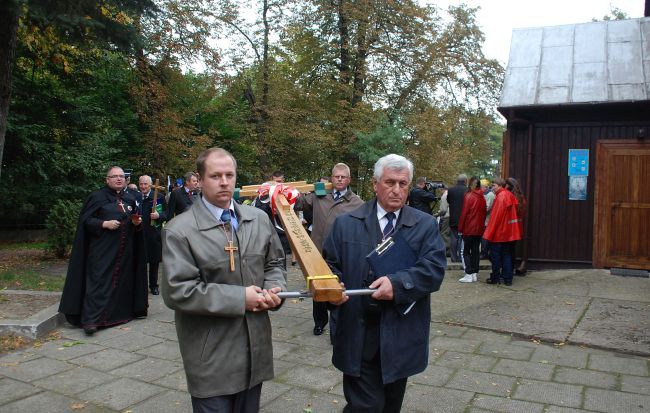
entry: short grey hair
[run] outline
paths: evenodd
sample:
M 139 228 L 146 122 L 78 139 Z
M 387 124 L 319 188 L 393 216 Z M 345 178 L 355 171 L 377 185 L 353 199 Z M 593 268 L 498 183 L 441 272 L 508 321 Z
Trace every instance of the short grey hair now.
M 337 163 L 332 169 L 332 176 L 334 176 L 335 171 L 340 170 L 344 171 L 347 175 L 349 178 L 350 174 L 350 170 L 349 166 L 344 163 Z
M 409 179 L 408 177 L 409 182 L 413 180 L 414 168 L 413 163 L 408 159 L 403 156 L 395 154 L 390 154 L 381 158 L 375 163 L 373 176 L 375 180 L 379 181 L 385 169 L 401 171 L 400 170 L 408 169 Z
M 457 182 L 462 182 L 467 183 L 468 178 L 466 174 L 459 174 L 457 178 Z
M 138 181 L 143 178 L 145 178 L 145 179 L 149 184 L 153 184 L 153 182 L 151 176 L 147 175 L 143 175 L 141 176 L 140 176 Z

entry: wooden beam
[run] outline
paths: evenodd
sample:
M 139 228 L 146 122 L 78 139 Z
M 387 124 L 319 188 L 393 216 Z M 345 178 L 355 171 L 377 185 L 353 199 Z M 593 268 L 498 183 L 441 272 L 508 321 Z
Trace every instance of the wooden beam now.
M 296 188 L 301 193 L 314 191 L 314 184 L 307 184 L 306 181 L 296 181 L 298 182 L 282 183 L 282 185 L 289 186 Z M 242 186 L 239 192 L 239 197 L 254 197 L 258 195 L 257 190 L 263 185 L 245 185 L 247 186 Z M 332 183 L 325 183 L 325 190 L 332 190 Z
M 329 301 L 337 301 L 342 299 L 343 289 L 337 276 L 333 275 L 330 269 L 306 231 L 297 216 L 291 208 L 289 203 L 283 194 L 276 195 L 276 213 L 279 217 L 289 241 L 307 282 L 308 288 L 312 294 L 314 301 L 322 302 Z

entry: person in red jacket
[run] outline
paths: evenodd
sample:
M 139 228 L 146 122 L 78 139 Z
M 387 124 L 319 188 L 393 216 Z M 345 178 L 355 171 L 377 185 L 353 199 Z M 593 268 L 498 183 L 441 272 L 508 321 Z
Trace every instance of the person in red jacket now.
M 458 226 L 458 230 L 462 235 L 464 246 L 464 250 L 465 276 L 458 280 L 461 282 L 476 282 L 478 279 L 477 275 L 479 270 L 480 250 L 481 239 L 485 229 L 486 203 L 481 186 L 479 178 L 473 175 L 469 181 L 469 191 L 465 195 Z
M 505 188 L 506 183 L 501 177 L 494 180 L 493 186 L 496 196 L 487 227 L 483 236 L 490 244 L 491 251 L 490 256 L 492 267 L 492 272 L 489 279 L 485 282 L 489 284 L 499 284 L 502 277 L 506 286 L 512 285 L 513 274 L 512 261 L 512 250 L 514 243 L 521 238 L 521 230 L 517 213 L 518 202 L 515 196 Z

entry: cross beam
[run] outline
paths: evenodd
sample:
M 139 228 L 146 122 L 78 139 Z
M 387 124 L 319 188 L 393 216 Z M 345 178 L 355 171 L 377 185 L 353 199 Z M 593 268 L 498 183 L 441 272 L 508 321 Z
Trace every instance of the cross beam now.
M 292 249 L 305 277 L 310 296 L 317 302 L 338 301 L 342 299 L 344 290 L 337 276 L 333 274 L 295 213 L 284 195 L 280 193 L 275 197 L 276 214 L 279 218 Z M 316 185 L 308 184 L 304 181 L 282 183 L 286 186 L 291 186 L 302 192 L 314 191 Z M 256 196 L 261 185 L 251 185 L 242 187 L 239 192 L 239 196 Z M 331 189 L 333 184 L 327 183 L 324 188 Z

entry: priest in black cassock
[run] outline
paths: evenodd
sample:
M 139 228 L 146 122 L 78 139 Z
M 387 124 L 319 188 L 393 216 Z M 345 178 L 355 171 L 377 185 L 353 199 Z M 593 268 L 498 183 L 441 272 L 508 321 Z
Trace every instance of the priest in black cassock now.
M 136 231 L 141 230 L 142 219 L 137 213 L 136 200 L 134 196 L 124 192 L 126 184 L 123 168 L 115 166 L 107 171 L 106 186 L 90 194 L 86 200 L 80 214 L 65 284 L 59 310 L 71 324 L 82 327 L 89 336 L 95 333 L 98 328 L 107 327 L 128 322 L 133 318 L 146 316 L 148 303 L 146 273 L 142 267 L 142 260 L 136 259 L 139 247 L 134 241 Z

